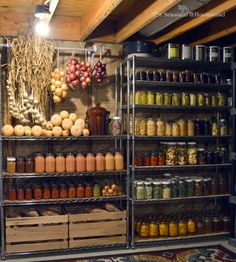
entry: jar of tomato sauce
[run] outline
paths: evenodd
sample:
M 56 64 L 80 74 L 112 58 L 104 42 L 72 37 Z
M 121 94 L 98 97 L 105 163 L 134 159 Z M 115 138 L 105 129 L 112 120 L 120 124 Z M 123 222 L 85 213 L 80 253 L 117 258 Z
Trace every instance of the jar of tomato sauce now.
M 34 199 L 37 200 L 38 200 L 42 199 L 42 189 L 41 185 L 37 184 L 34 186 Z
M 65 184 L 60 184 L 60 192 L 59 190 L 60 194 L 59 192 L 60 198 L 64 198 L 62 199 L 68 198 L 68 194 L 67 185 Z
M 76 196 L 76 186 L 75 185 L 71 183 L 71 184 L 68 185 L 68 198 L 75 198 Z
M 76 190 L 76 197 L 79 198 L 84 198 L 85 197 L 84 186 L 82 184 L 78 184 Z
M 59 188 L 57 184 L 52 184 L 51 187 L 51 198 L 54 199 L 58 199 L 59 197 Z

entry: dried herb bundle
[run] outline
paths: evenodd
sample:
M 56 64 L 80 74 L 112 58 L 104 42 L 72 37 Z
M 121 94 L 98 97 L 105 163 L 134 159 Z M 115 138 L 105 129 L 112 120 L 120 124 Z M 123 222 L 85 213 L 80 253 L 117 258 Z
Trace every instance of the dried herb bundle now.
M 12 39 L 9 43 L 11 47 L 10 51 L 11 57 L 9 68 L 9 73 L 7 82 L 7 86 L 9 103 L 9 112 L 22 123 L 26 123 L 33 122 L 37 124 L 45 124 L 46 120 L 46 107 L 48 92 L 48 85 L 49 87 L 53 60 L 54 50 L 52 42 L 40 38 L 36 36 L 20 36 L 20 37 Z

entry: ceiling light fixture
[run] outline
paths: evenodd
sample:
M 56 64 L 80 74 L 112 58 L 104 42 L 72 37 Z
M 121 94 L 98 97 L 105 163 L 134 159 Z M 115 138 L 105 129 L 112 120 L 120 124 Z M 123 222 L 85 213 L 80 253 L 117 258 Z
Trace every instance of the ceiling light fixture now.
M 36 33 L 41 36 L 44 37 L 45 37 L 48 35 L 49 31 L 48 19 L 50 15 L 49 8 L 49 6 L 44 4 L 45 5 L 38 5 L 36 6 L 35 15 L 36 19 L 35 23 L 35 27 L 34 28 Z

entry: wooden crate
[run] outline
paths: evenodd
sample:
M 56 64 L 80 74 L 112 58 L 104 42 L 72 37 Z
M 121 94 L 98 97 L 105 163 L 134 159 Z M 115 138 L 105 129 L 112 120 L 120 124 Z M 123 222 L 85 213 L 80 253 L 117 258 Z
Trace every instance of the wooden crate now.
M 90 213 L 72 214 L 68 210 L 69 226 L 69 248 L 82 247 L 97 246 L 101 245 L 118 244 L 126 244 L 126 211 L 111 212 L 97 213 Z
M 62 249 L 68 248 L 68 217 L 65 213 L 64 215 L 48 216 L 33 217 L 11 218 L 6 218 L 6 253 L 18 252 L 37 251 L 43 250 Z

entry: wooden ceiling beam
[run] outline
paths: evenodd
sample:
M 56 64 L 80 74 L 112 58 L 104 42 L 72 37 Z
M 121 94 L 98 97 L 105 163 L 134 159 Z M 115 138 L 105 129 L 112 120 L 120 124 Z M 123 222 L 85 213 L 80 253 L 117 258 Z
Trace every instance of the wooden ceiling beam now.
M 231 10 L 236 7 L 236 1 L 232 0 L 227 0 L 221 1 L 223 0 L 219 1 L 217 5 L 212 7 L 213 6 L 211 5 L 216 3 L 216 1 L 211 3 L 211 2 L 207 5 L 202 8 L 204 10 L 205 8 L 205 12 L 201 12 L 202 15 L 189 20 L 182 23 L 181 22 L 176 24 L 176 27 L 160 36 L 152 40 L 159 44 L 167 41 L 174 38 L 203 24 L 211 20 L 216 16 L 225 12 L 227 12 Z M 214 16 L 213 16 L 209 14 L 214 14 Z
M 80 17 L 80 25 L 81 23 L 80 29 L 81 27 L 80 34 L 80 40 L 83 41 L 104 21 L 111 12 L 124 0 L 93 0 L 90 6 L 86 12 Z
M 156 0 L 151 4 L 149 5 L 140 12 L 137 16 L 132 19 L 129 19 L 131 15 L 130 13 L 126 14 L 125 17 L 121 17 L 120 21 L 120 25 L 117 27 L 121 27 L 117 33 L 116 34 L 116 42 L 119 43 L 125 40 L 129 37 L 143 28 L 154 20 L 161 14 L 172 8 L 174 6 L 178 4 L 182 0 Z M 131 20 L 130 21 L 123 26 L 121 26 L 124 22 L 122 21 L 127 21 L 127 20 Z

